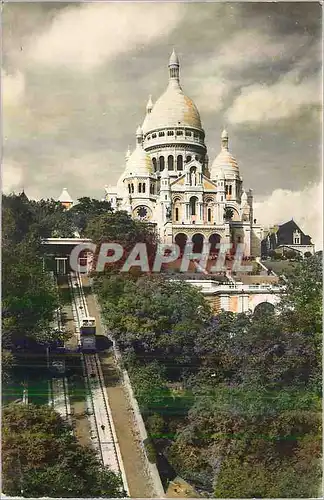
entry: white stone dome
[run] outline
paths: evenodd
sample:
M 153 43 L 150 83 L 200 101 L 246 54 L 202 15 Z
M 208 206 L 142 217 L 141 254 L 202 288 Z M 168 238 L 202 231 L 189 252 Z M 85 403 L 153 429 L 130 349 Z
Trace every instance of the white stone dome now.
M 192 100 L 184 94 L 179 81 L 179 60 L 174 50 L 169 60 L 169 83 L 167 89 L 159 98 L 146 116 L 142 127 L 144 133 L 158 129 L 169 127 L 190 127 L 202 129 L 201 119 L 198 110 Z
M 143 125 L 143 132 L 146 133 L 153 130 L 168 127 L 192 127 L 202 129 L 201 119 L 198 111 L 192 100 L 184 94 L 178 82 L 170 81 L 166 91 L 162 95 L 156 102 L 150 114 L 147 115 Z
M 149 176 L 153 174 L 153 169 L 152 162 L 150 157 L 143 148 L 143 143 L 138 143 L 136 148 L 130 156 L 128 160 L 125 172 L 123 176 L 123 180 L 128 177 L 141 176 Z
M 215 159 L 211 167 L 210 171 L 210 175 L 211 179 L 215 179 L 219 176 L 220 170 L 223 170 L 225 174 L 232 174 L 234 173 L 237 177 L 239 174 L 239 169 L 237 161 L 233 155 L 229 152 L 228 145 L 228 135 L 226 130 L 224 130 L 221 135 L 222 143 L 222 147 L 221 151 Z

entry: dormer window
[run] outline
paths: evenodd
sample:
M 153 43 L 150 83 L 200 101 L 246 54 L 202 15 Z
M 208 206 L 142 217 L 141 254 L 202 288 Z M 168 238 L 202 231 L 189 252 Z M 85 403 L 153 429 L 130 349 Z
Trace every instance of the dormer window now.
M 297 245 L 301 244 L 301 236 L 300 232 L 296 230 L 295 232 L 294 230 L 293 237 L 293 244 Z

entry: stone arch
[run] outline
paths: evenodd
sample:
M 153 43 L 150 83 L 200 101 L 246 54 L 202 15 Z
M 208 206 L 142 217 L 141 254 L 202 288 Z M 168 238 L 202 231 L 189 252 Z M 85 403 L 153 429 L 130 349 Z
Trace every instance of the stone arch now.
M 173 171 L 174 169 L 174 159 L 173 155 L 169 155 L 168 158 L 167 163 L 168 161 L 168 171 Z
M 263 294 L 257 294 L 251 297 L 251 299 L 249 302 L 249 309 L 253 312 L 257 309 L 260 304 L 262 304 L 266 303 L 271 304 L 274 306 L 276 306 L 280 300 L 280 298 L 278 294 L 270 293 L 267 293 Z
M 196 216 L 197 214 L 198 204 L 198 200 L 197 196 L 192 196 L 189 201 L 190 216 Z
M 268 301 L 262 301 L 264 302 L 259 302 L 255 307 L 253 313 L 258 316 L 265 315 L 273 314 L 275 310 L 275 308 L 274 304 Z
M 238 209 L 232 204 L 228 204 L 227 202 L 225 209 L 227 208 L 232 210 L 233 212 L 233 216 L 231 220 L 236 221 L 240 221 L 240 215 Z
M 179 198 L 178 196 L 173 199 L 173 219 L 174 223 L 179 223 L 181 219 L 182 215 L 182 208 L 180 196 Z
M 165 166 L 165 160 L 164 156 L 160 156 L 159 159 L 159 170 L 160 172 L 164 170 Z
M 201 253 L 203 249 L 204 239 L 204 238 L 203 234 L 199 233 L 195 233 L 192 237 L 192 249 L 193 253 Z
M 218 249 L 216 246 L 216 245 L 220 243 L 221 239 L 221 236 L 217 233 L 212 233 L 209 237 L 210 251 L 210 253 L 216 253 Z
M 176 244 L 180 247 L 180 251 L 181 253 L 183 252 L 187 242 L 188 238 L 188 236 L 184 233 L 177 233 L 174 239 L 175 244 Z
M 205 211 L 205 219 L 208 224 L 212 224 L 214 221 L 214 201 L 212 197 L 208 196 L 208 198 L 207 196 L 204 203 Z

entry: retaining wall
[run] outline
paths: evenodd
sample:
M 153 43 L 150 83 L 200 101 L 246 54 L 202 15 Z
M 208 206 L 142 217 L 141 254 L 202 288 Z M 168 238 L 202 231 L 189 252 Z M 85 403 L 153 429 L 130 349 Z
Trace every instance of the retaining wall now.
M 160 498 L 165 498 L 165 493 L 156 464 L 150 462 L 148 459 L 145 448 L 144 443 L 148 436 L 142 415 L 141 414 L 138 403 L 135 397 L 127 370 L 121 369 L 123 383 L 127 391 L 127 395 L 133 412 L 134 418 L 141 440 L 141 445 L 146 465 L 147 470 L 151 479 L 153 488 L 155 492 L 155 497 Z M 93 290 L 93 282 L 90 280 L 91 287 L 98 312 L 99 312 L 100 320 L 103 326 L 105 325 L 104 319 L 101 311 L 101 307 L 96 295 Z M 120 353 L 113 338 L 110 337 L 113 343 L 113 351 L 119 368 L 121 368 L 121 364 L 122 358 Z

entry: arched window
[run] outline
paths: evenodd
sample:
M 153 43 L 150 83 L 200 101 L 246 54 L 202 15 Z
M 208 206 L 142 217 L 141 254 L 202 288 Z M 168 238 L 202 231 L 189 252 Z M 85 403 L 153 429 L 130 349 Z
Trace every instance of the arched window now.
M 179 209 L 177 206 L 175 209 L 175 220 L 178 221 L 179 221 Z
M 134 193 L 134 185 L 132 182 L 131 187 L 131 192 Z
M 178 155 L 177 160 L 177 169 L 178 171 L 182 171 L 183 169 L 183 159 L 182 155 Z
M 141 193 L 142 191 L 142 183 L 139 183 L 138 186 L 138 192 Z
M 186 157 L 186 161 L 189 162 L 191 161 L 192 157 L 191 155 L 187 155 Z
M 232 195 L 232 185 L 229 185 L 229 195 Z
M 168 170 L 170 171 L 174 169 L 174 159 L 172 155 L 169 155 L 168 158 Z
M 228 185 L 225 185 L 225 193 L 227 196 L 228 192 Z
M 128 184 L 129 195 L 130 193 L 131 195 L 131 184 Z
M 143 183 L 142 186 L 142 192 L 145 193 L 145 183 Z
M 163 132 L 159 132 L 159 137 L 165 136 L 165 133 Z
M 208 222 L 211 222 L 211 208 L 208 208 L 207 213 L 207 218 Z
M 197 211 L 196 207 L 197 203 L 197 197 L 194 196 L 190 198 L 190 215 L 195 216 Z
M 159 170 L 162 171 L 164 170 L 165 164 L 165 160 L 163 156 L 162 155 L 159 159 Z
M 154 170 L 156 173 L 157 167 L 157 162 L 156 158 L 152 158 L 153 168 L 154 166 Z

